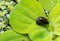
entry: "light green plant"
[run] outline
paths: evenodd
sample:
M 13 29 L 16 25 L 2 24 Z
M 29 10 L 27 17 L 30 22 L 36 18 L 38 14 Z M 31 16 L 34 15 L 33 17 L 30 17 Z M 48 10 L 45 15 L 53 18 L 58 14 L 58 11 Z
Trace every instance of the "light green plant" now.
M 55 2 L 55 5 L 52 10 L 52 8 L 50 9 L 51 4 L 49 3 L 50 1 L 49 0 L 46 0 L 46 2 L 44 0 L 41 0 L 41 1 L 36 1 L 36 0 L 21 0 L 21 2 L 20 2 L 15 6 L 14 10 L 11 12 L 11 14 L 10 14 L 10 23 L 12 28 L 12 31 L 7 31 L 7 32 L 5 32 L 5 33 L 0 35 L 0 39 L 1 39 L 1 41 L 59 41 L 59 39 L 60 39 L 59 36 L 60 36 L 60 3 L 57 3 L 56 0 L 55 1 L 53 0 Z M 42 17 L 46 19 L 46 21 L 44 20 L 43 21 L 47 22 L 48 21 L 48 24 L 46 24 L 44 22 L 39 22 L 39 25 L 37 23 L 36 19 L 38 19 L 38 17 Z M 45 14 L 44 9 L 45 9 L 51 12 L 49 14 L 48 16 Z M 47 2 L 47 5 L 45 6 L 45 4 Z M 21 38 L 24 38 L 21 40 Z M 24 40 L 26 38 L 26 40 Z M 11 38 L 12 40 L 10 40 Z M 5 39 L 5 40 L 2 39 Z M 9 34 L 7 35 L 7 34 Z M 16 35 L 14 36 L 14 35 Z M 6 36 L 7 36 L 7 37 Z

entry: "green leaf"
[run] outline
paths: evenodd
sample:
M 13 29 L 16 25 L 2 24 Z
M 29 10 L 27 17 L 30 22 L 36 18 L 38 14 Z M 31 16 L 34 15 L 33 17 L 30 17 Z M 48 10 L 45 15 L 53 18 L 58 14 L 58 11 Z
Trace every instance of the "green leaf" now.
M 60 17 L 60 3 L 58 4 L 53 8 L 48 17 L 50 22 L 51 20 L 53 22 L 59 15 Z
M 30 40 L 26 37 L 16 33 L 17 32 L 11 31 L 13 30 L 9 30 L 1 34 L 0 35 L 0 41 L 24 41 L 22 40 L 26 41 L 28 41 Z
M 56 24 L 58 25 L 55 25 L 54 32 L 54 34 L 60 36 L 60 24 Z
M 54 32 L 54 34 L 56 34 L 56 35 L 60 36 L 60 30 L 59 29 L 60 29 L 59 23 L 60 24 L 60 3 L 56 5 L 50 13 L 48 17 L 49 18 L 49 21 L 50 23 L 49 24 L 50 26 L 49 26 L 51 29 L 53 28 L 53 32 Z M 50 24 L 51 24 L 51 25 Z M 53 27 L 52 27 L 53 26 Z
M 53 41 L 60 41 L 60 37 L 58 37 Z
M 41 3 L 45 10 L 49 11 L 50 12 L 57 3 L 57 0 L 39 0 L 40 4 Z
M 34 23 L 30 26 L 30 29 L 29 36 L 31 40 L 36 41 L 51 41 L 53 36 L 53 33 L 48 31 L 44 26 L 39 26 Z
M 40 17 L 44 17 L 47 18 L 45 14 L 44 13 L 43 7 L 42 7 L 40 3 L 35 0 L 21 0 L 21 2 L 17 4 L 14 10 L 10 15 L 10 23 L 13 29 L 14 30 L 19 33 L 26 34 L 29 32 L 30 31 L 28 31 L 30 27 L 29 27 L 35 20 L 36 22 L 36 18 Z

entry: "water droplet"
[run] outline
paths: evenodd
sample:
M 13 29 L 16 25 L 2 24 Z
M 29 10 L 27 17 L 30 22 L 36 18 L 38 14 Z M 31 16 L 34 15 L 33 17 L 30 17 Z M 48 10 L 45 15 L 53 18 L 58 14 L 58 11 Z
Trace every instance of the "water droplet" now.
M 46 10 L 44 10 L 46 15 L 48 15 L 50 13 Z

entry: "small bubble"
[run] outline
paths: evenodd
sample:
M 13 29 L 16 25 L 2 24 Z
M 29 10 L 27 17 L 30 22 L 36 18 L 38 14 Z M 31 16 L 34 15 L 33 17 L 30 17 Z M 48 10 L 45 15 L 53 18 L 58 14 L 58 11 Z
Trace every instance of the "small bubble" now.
M 52 4 L 55 2 L 51 1 L 51 5 Z
M 51 8 L 53 8 L 55 4 L 53 4 L 52 3 Z

